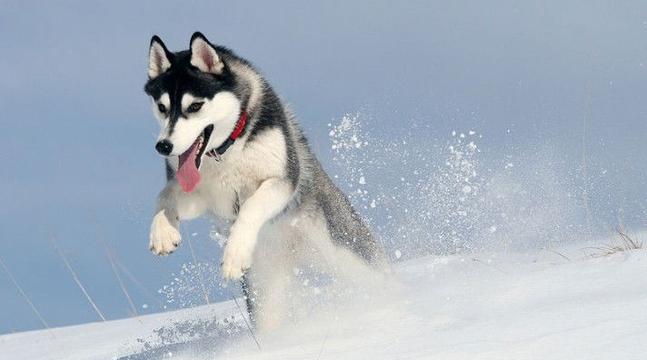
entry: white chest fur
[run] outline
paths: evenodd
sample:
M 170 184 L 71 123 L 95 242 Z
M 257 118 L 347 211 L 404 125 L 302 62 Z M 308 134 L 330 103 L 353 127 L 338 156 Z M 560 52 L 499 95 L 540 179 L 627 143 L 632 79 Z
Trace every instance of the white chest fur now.
M 206 208 L 219 217 L 230 220 L 235 220 L 237 207 L 243 204 L 247 198 L 253 194 L 262 182 L 270 178 L 282 178 L 286 176 L 286 150 L 285 139 L 279 129 L 271 129 L 257 135 L 253 142 L 238 141 L 228 149 L 220 161 L 205 156 L 200 171 L 202 180 L 194 192 L 206 203 Z
M 248 177 L 240 165 L 234 163 L 231 158 L 227 161 L 219 162 L 207 157 L 206 161 L 210 162 L 202 171 L 203 178 L 198 191 L 202 192 L 202 197 L 207 203 L 207 208 L 215 215 L 224 219 L 233 220 L 236 218 L 237 207 L 246 200 L 249 196 L 258 186 L 254 180 Z

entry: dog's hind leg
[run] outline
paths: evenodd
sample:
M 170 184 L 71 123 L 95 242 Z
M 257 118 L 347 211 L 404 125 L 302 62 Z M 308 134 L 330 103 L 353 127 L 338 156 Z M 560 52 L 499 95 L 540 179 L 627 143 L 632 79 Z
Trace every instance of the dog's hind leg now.
M 325 216 L 323 213 L 318 216 L 308 218 L 300 223 L 300 227 L 303 234 L 303 238 L 307 240 L 307 245 L 301 249 L 301 255 L 313 267 L 332 275 L 338 283 L 349 285 L 364 282 L 373 279 L 380 281 L 383 277 L 385 268 L 377 257 L 374 262 L 368 262 L 362 254 L 354 251 L 355 249 L 344 242 L 344 237 L 334 238 L 335 234 L 332 233 Z M 349 244 L 353 239 L 348 239 Z
M 290 309 L 290 293 L 293 276 L 294 262 L 287 238 L 289 234 L 284 231 L 282 232 L 274 227 L 279 225 L 274 224 L 267 227 L 260 238 L 255 252 L 253 266 L 245 273 L 243 294 L 247 294 L 246 299 L 250 316 L 253 320 L 255 326 L 262 331 L 276 328 L 288 317 Z

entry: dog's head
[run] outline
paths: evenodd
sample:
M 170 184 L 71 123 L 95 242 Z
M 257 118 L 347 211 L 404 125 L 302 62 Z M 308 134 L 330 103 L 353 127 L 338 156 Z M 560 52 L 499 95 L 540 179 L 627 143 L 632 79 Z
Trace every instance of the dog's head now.
M 235 126 L 241 111 L 241 100 L 234 94 L 235 79 L 222 56 L 226 50 L 212 45 L 201 33 L 197 32 L 191 37 L 189 50 L 177 52 L 170 52 L 158 36 L 151 38 L 149 53 L 148 80 L 145 86 L 145 92 L 153 99 L 153 112 L 159 121 L 161 129 L 155 149 L 165 157 L 179 157 L 176 178 L 186 193 L 192 191 L 200 180 L 199 170 L 205 153 L 221 145 L 227 138 Z

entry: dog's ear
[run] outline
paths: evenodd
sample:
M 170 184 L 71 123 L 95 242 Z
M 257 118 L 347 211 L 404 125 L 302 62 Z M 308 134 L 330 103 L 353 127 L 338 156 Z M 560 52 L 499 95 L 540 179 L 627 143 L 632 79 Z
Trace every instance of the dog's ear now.
M 192 65 L 196 67 L 201 71 L 218 75 L 222 73 L 224 69 L 224 64 L 218 55 L 214 46 L 199 32 L 195 32 L 192 36 L 190 41 L 191 59 L 190 61 Z
M 149 58 L 148 73 L 149 79 L 153 79 L 157 77 L 168 70 L 171 66 L 171 62 L 172 54 L 168 51 L 166 47 L 160 38 L 156 35 L 151 38 L 149 53 Z

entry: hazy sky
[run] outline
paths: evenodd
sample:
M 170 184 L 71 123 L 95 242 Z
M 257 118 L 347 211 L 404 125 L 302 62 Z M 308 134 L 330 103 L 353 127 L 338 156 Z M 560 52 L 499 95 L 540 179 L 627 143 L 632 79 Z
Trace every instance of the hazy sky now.
M 371 135 L 389 141 L 406 140 L 411 148 L 443 146 L 453 131 L 477 130 L 484 163 L 528 153 L 527 162 L 537 161 L 533 155 L 547 150 L 570 170 L 554 176 L 578 176 L 583 147 L 589 162 L 589 188 L 595 220 L 609 227 L 621 212 L 633 226 L 644 226 L 647 183 L 647 144 L 647 2 L 641 1 L 435 1 L 359 1 L 308 2 L 130 1 L 0 1 L 0 145 L 0 203 L 0 256 L 50 324 L 56 326 L 98 320 L 49 243 L 54 237 L 99 306 L 110 319 L 129 316 L 128 305 L 116 281 L 102 243 L 106 244 L 141 286 L 119 268 L 140 312 L 160 311 L 165 297 L 156 291 L 169 283 L 191 257 L 187 244 L 170 258 L 156 258 L 147 251 L 149 225 L 157 192 L 164 186 L 163 166 L 153 147 L 158 129 L 142 87 L 146 79 L 148 42 L 153 34 L 159 34 L 171 50 L 187 49 L 191 34 L 198 29 L 214 43 L 226 45 L 256 64 L 297 114 L 315 151 L 328 169 L 336 169 L 330 149 L 328 123 L 335 123 L 343 114 L 359 112 Z M 42 327 L 4 272 L 0 272 L 0 333 Z M 218 246 L 207 237 L 209 226 L 205 220 L 182 228 L 204 261 L 219 258 Z M 229 292 L 216 292 L 215 297 L 229 297 Z

